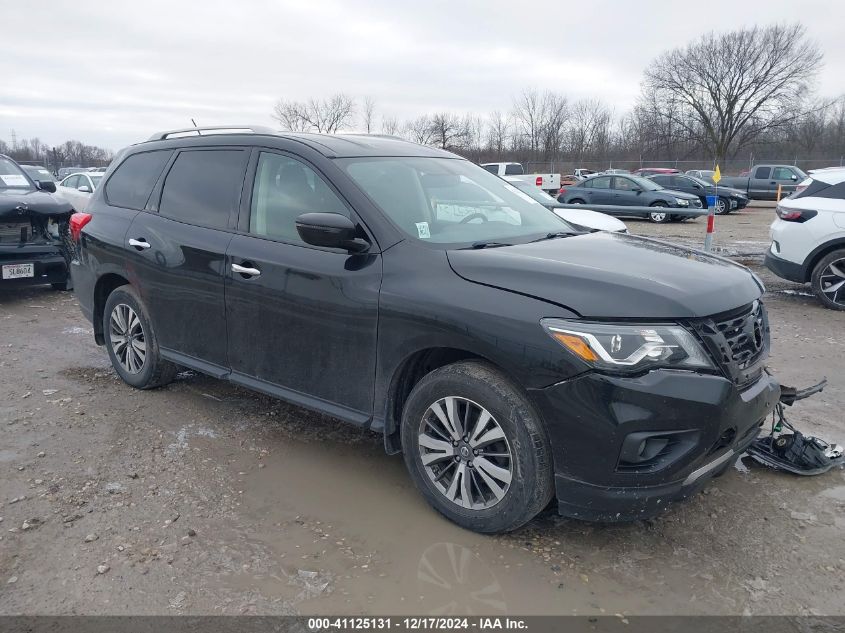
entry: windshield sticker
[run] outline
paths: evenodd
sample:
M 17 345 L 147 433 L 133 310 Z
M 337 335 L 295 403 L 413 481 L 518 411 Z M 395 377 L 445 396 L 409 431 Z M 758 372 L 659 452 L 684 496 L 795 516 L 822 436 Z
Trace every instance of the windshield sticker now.
M 25 187 L 29 185 L 29 184 L 25 177 L 21 175 L 8 174 L 0 176 L 0 182 L 7 186 L 11 187 L 20 186 Z
M 428 239 L 431 237 L 430 230 L 428 222 L 417 222 L 416 225 L 418 233 L 418 237 L 421 239 Z

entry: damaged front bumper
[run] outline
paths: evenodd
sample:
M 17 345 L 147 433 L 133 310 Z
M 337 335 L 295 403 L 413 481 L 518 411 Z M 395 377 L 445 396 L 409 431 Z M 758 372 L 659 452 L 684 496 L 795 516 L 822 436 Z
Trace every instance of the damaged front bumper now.
M 555 484 L 559 514 L 594 521 L 626 521 L 650 517 L 662 511 L 672 502 L 686 498 L 700 490 L 709 479 L 725 471 L 756 438 L 763 423 L 778 402 L 781 387 L 767 372 L 762 372 L 756 381 L 741 389 L 726 377 L 673 370 L 656 370 L 635 378 L 588 374 L 531 393 L 546 422 L 555 460 Z

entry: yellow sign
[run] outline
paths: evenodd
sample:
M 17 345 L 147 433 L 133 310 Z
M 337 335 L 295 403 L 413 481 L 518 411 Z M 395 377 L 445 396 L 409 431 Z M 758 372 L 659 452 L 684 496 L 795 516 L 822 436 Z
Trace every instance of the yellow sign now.
M 719 165 L 717 163 L 715 170 L 715 171 L 712 177 L 712 181 L 717 184 L 721 179 L 721 174 Z

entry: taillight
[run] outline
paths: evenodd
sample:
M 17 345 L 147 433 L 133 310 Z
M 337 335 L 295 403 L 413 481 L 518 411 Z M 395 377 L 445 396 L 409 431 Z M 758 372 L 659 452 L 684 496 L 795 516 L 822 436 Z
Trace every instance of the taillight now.
M 537 176 L 535 181 L 535 185 L 538 187 L 542 187 L 543 181 L 543 180 L 542 176 Z
M 79 241 L 82 228 L 91 220 L 93 216 L 87 213 L 75 213 L 70 217 L 69 228 L 72 239 L 76 242 Z
M 817 211 L 813 210 L 801 210 L 778 205 L 776 208 L 776 213 L 779 218 L 785 221 L 803 223 L 817 215 Z
M 559 195 L 562 195 L 567 193 L 567 191 L 565 187 L 561 187 L 558 192 Z

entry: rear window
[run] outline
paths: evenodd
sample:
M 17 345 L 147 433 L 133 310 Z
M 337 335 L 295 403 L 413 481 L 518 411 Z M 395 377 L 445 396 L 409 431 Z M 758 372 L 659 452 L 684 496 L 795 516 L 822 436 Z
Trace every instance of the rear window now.
M 243 183 L 247 152 L 240 150 L 193 150 L 180 153 L 166 177 L 159 206 L 159 214 L 182 222 L 214 228 L 226 228 L 230 217 L 236 210 Z
M 523 168 L 521 164 L 509 164 L 505 166 L 505 175 L 523 175 L 524 173 Z
M 129 156 L 116 170 L 109 179 L 105 187 L 106 198 L 109 205 L 139 210 L 143 209 L 162 170 L 172 154 L 172 150 L 164 150 L 140 153 Z

